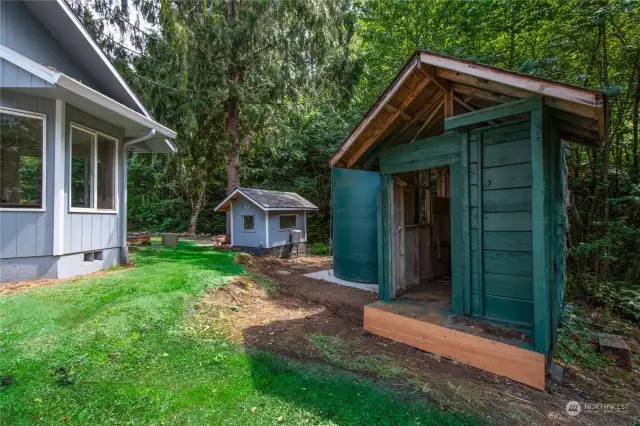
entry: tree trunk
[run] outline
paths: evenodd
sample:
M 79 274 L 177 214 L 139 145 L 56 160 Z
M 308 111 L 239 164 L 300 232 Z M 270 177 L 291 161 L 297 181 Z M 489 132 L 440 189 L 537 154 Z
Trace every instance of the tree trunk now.
M 606 108 L 607 114 L 605 118 L 605 132 L 603 144 L 603 168 L 602 177 L 604 205 L 603 214 L 603 221 L 605 228 L 608 222 L 610 213 L 609 194 L 609 165 L 610 143 L 610 129 L 609 108 Z M 602 35 L 603 71 L 603 84 L 606 89 L 609 85 L 608 70 L 607 37 L 606 19 L 601 28 Z M 602 281 L 605 277 L 606 263 L 601 257 L 598 262 L 597 281 Z M 600 252 L 600 257 L 605 254 Z M 606 6 L 606 1 L 603 2 Z M 603 231 L 606 232 L 606 227 Z
M 640 174 L 639 165 L 640 161 L 639 144 L 639 128 L 640 112 L 639 114 L 640 106 L 640 72 L 637 77 L 635 94 L 633 106 L 632 119 L 633 134 L 632 153 L 633 156 L 632 161 L 633 166 L 631 174 L 635 181 Z M 640 69 L 640 63 L 638 67 Z
M 227 105 L 227 130 L 229 142 L 229 146 L 227 154 L 227 195 L 240 185 L 238 172 L 239 162 L 239 140 L 238 136 L 239 116 L 239 101 L 237 93 L 239 78 L 239 74 L 237 66 L 237 51 L 232 45 L 230 61 L 228 65 L 229 95 Z M 231 32 L 232 44 L 234 37 L 234 33 L 237 11 L 237 0 L 229 0 L 228 9 L 228 23 Z M 231 238 L 231 211 L 227 212 L 226 235 L 226 242 L 230 244 Z
M 199 192 L 195 202 L 192 201 L 191 215 L 188 228 L 188 234 L 191 236 L 195 236 L 198 219 L 204 204 L 207 185 L 206 182 L 203 182 L 201 190 Z

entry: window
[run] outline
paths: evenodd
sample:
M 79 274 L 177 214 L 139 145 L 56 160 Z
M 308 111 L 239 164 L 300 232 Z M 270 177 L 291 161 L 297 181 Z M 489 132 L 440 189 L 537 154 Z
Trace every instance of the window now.
M 11 109 L 0 108 L 0 209 L 44 209 L 45 179 L 45 116 Z
M 254 216 L 252 215 L 244 215 L 243 217 L 242 215 L 243 221 L 243 231 L 254 231 Z
M 284 230 L 295 229 L 297 221 L 296 222 L 297 217 L 295 214 L 293 215 L 281 215 L 279 216 L 279 220 L 280 230 Z
M 116 159 L 117 139 L 108 136 L 73 124 L 71 128 L 70 179 L 70 205 L 73 210 L 115 211 L 116 203 Z

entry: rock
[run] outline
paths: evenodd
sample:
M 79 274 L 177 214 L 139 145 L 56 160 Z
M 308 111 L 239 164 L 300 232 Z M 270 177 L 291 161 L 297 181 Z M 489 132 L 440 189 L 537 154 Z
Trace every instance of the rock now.
M 441 362 L 442 357 L 440 356 L 442 355 L 436 354 L 430 354 L 430 357 L 434 360 L 438 362 Z
M 563 375 L 563 368 L 557 364 L 555 364 L 555 363 L 551 365 L 550 373 L 551 379 L 559 383 L 563 382 L 562 381 Z
M 291 275 L 291 272 L 290 271 L 282 270 L 278 270 L 275 272 L 281 275 L 285 275 L 286 276 Z
M 602 354 L 614 360 L 619 367 L 626 369 L 631 370 L 632 366 L 631 357 L 631 353 L 629 347 L 621 336 L 603 333 L 598 333 L 598 339 L 599 347 Z

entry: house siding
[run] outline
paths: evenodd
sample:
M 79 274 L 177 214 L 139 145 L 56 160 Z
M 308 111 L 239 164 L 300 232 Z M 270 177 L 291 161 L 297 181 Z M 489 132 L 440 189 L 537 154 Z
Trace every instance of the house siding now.
M 268 227 L 269 225 L 269 247 L 278 247 L 289 243 L 289 230 L 280 230 L 279 221 L 279 217 L 282 215 L 287 215 L 296 214 L 297 217 L 296 222 L 296 229 L 301 230 L 301 242 L 306 241 L 306 225 L 304 212 L 296 211 L 271 211 L 269 214 Z
M 54 189 L 52 183 L 55 175 L 54 164 L 54 153 L 53 149 L 55 118 L 55 101 L 23 94 L 3 89 L 0 93 L 0 105 L 4 107 L 13 108 L 25 111 L 46 114 L 46 195 L 44 203 L 45 211 L 18 211 L 0 211 L 0 259 L 18 258 L 53 255 L 53 195 Z
M 119 200 L 116 198 L 116 206 L 117 214 L 107 213 L 74 213 L 69 211 L 69 166 L 69 155 L 71 148 L 71 122 L 75 123 L 118 139 L 118 154 L 117 165 L 119 178 L 122 161 L 122 130 L 112 125 L 87 114 L 67 104 L 65 112 L 65 130 L 66 144 L 65 151 L 64 222 L 64 253 L 76 253 L 111 248 L 120 247 L 119 235 L 120 231 L 119 219 L 120 209 Z M 117 198 L 122 194 L 122 179 L 118 179 Z
M 17 1 L 0 0 L 0 43 L 37 62 L 47 66 L 51 66 L 64 73 L 78 80 L 98 91 L 98 86 L 69 56 L 23 2 Z
M 266 242 L 266 216 L 264 211 L 252 202 L 247 200 L 244 196 L 239 196 L 238 199 L 232 202 L 233 214 L 233 245 L 243 247 L 267 247 Z M 254 215 L 254 232 L 243 231 L 243 215 Z M 246 209 L 245 205 L 247 202 L 251 205 L 251 209 Z
M 53 87 L 52 84 L 38 77 L 8 61 L 0 57 L 0 88 L 34 88 Z

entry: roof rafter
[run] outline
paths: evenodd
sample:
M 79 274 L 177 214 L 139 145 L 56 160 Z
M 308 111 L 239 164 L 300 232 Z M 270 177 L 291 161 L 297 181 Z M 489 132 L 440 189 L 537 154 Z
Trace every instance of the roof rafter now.
M 349 168 L 353 166 L 362 155 L 388 128 L 395 120 L 413 101 L 432 80 L 426 74 L 423 78 L 404 100 L 396 112 L 392 114 L 379 126 L 372 136 L 367 139 L 364 143 L 346 163 Z

